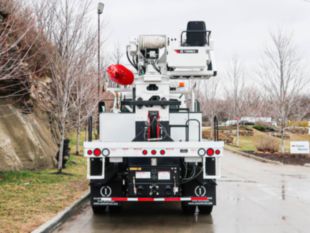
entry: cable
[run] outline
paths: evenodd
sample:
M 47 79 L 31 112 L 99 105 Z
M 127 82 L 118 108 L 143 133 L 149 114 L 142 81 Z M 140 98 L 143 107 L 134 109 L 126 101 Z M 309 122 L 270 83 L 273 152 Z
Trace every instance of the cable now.
M 160 74 L 161 74 L 161 71 L 160 70 L 156 65 L 154 60 L 153 62 L 151 62 L 152 65 L 155 70 Z
M 194 165 L 194 171 L 192 175 L 190 175 L 192 176 L 188 178 L 184 178 L 182 181 L 182 185 L 183 184 L 187 183 L 195 179 L 202 173 L 203 170 L 200 166 L 200 170 L 197 174 L 196 171 L 196 167 L 198 166 Z
M 138 71 L 138 68 L 136 64 L 130 59 L 128 50 L 127 49 L 126 54 L 127 58 L 130 64 Z

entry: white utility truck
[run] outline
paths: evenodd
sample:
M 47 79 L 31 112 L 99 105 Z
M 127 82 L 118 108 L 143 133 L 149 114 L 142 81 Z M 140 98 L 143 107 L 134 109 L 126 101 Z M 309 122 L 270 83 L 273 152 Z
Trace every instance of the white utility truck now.
M 179 202 L 185 212 L 193 213 L 198 209 L 201 214 L 210 214 L 216 202 L 216 179 L 220 177 L 219 161 L 223 154 L 224 143 L 219 141 L 207 141 L 202 139 L 202 115 L 192 87 L 197 80 L 209 79 L 217 74 L 212 56 L 213 44 L 210 38 L 211 32 L 207 30 L 204 21 L 190 21 L 187 26 L 187 30 L 182 32 L 180 40 L 162 35 L 141 35 L 127 46 L 127 58 L 136 71 L 134 75 L 122 65 L 111 65 L 108 70 L 111 80 L 124 85 L 109 89 L 114 95 L 114 104 L 112 110 L 106 111 L 103 102 L 99 108 L 99 139 L 94 141 L 88 141 L 84 143 L 84 154 L 88 162 L 87 176 L 90 181 L 91 193 L 91 204 L 95 214 L 103 212 L 107 207 L 112 212 L 118 210 L 124 202 Z

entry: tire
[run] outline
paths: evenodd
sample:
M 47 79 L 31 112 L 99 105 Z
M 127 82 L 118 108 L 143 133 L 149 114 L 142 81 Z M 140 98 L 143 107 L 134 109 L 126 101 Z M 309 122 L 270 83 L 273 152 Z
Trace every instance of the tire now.
M 117 214 L 121 212 L 122 208 L 121 206 L 109 206 L 109 212 L 112 214 Z
M 182 202 L 182 209 L 185 214 L 195 214 L 196 210 L 196 206 L 194 205 L 188 205 L 188 202 Z M 210 215 L 213 209 L 213 206 L 211 205 L 209 206 L 198 206 L 199 212 L 199 214 L 206 215 Z
M 106 210 L 106 206 L 96 206 L 92 205 L 93 214 L 96 215 L 100 215 L 104 214 Z
M 213 209 L 213 205 L 208 205 L 210 206 L 199 206 L 199 213 L 205 215 L 210 215 Z
M 182 209 L 185 214 L 194 214 L 196 210 L 196 206 L 194 205 L 188 205 L 188 202 L 182 202 Z

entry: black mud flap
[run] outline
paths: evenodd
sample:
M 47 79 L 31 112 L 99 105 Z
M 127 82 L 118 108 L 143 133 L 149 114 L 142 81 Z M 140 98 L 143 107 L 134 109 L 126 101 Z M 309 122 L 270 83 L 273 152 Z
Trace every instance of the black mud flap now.
M 90 183 L 91 193 L 91 205 L 94 206 L 119 206 L 120 204 L 121 203 L 111 201 L 107 201 L 102 198 L 120 197 L 124 196 L 123 193 L 121 180 L 114 180 L 107 183 L 105 183 L 98 181 L 92 180 L 91 185 Z
M 208 205 L 208 206 L 212 205 L 216 205 L 216 184 L 214 180 L 203 180 L 205 181 L 201 182 L 198 180 L 194 180 L 183 185 L 182 188 L 182 196 L 187 197 L 192 197 L 195 199 L 194 200 L 187 203 L 189 205 L 195 205 L 204 206 Z

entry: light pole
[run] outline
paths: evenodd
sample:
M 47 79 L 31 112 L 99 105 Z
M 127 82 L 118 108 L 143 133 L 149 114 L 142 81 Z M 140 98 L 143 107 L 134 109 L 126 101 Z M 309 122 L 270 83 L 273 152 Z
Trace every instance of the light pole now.
M 98 100 L 98 104 L 99 106 L 100 98 L 100 81 L 101 75 L 100 68 L 101 70 L 100 63 L 101 65 L 100 56 L 100 49 L 101 51 L 100 45 L 101 41 L 100 36 L 100 16 L 103 12 L 104 8 L 104 4 L 101 2 L 99 2 L 98 5 L 97 9 L 98 21 L 98 73 L 98 91 L 97 95 Z M 97 136 L 99 139 L 99 127 L 100 129 L 99 122 L 99 111 L 98 113 L 97 130 Z
M 100 45 L 101 41 L 100 36 L 100 15 L 103 13 L 104 5 L 101 1 L 100 3 L 99 1 L 97 10 L 98 18 L 98 94 L 97 92 L 98 96 L 98 103 L 100 100 Z

